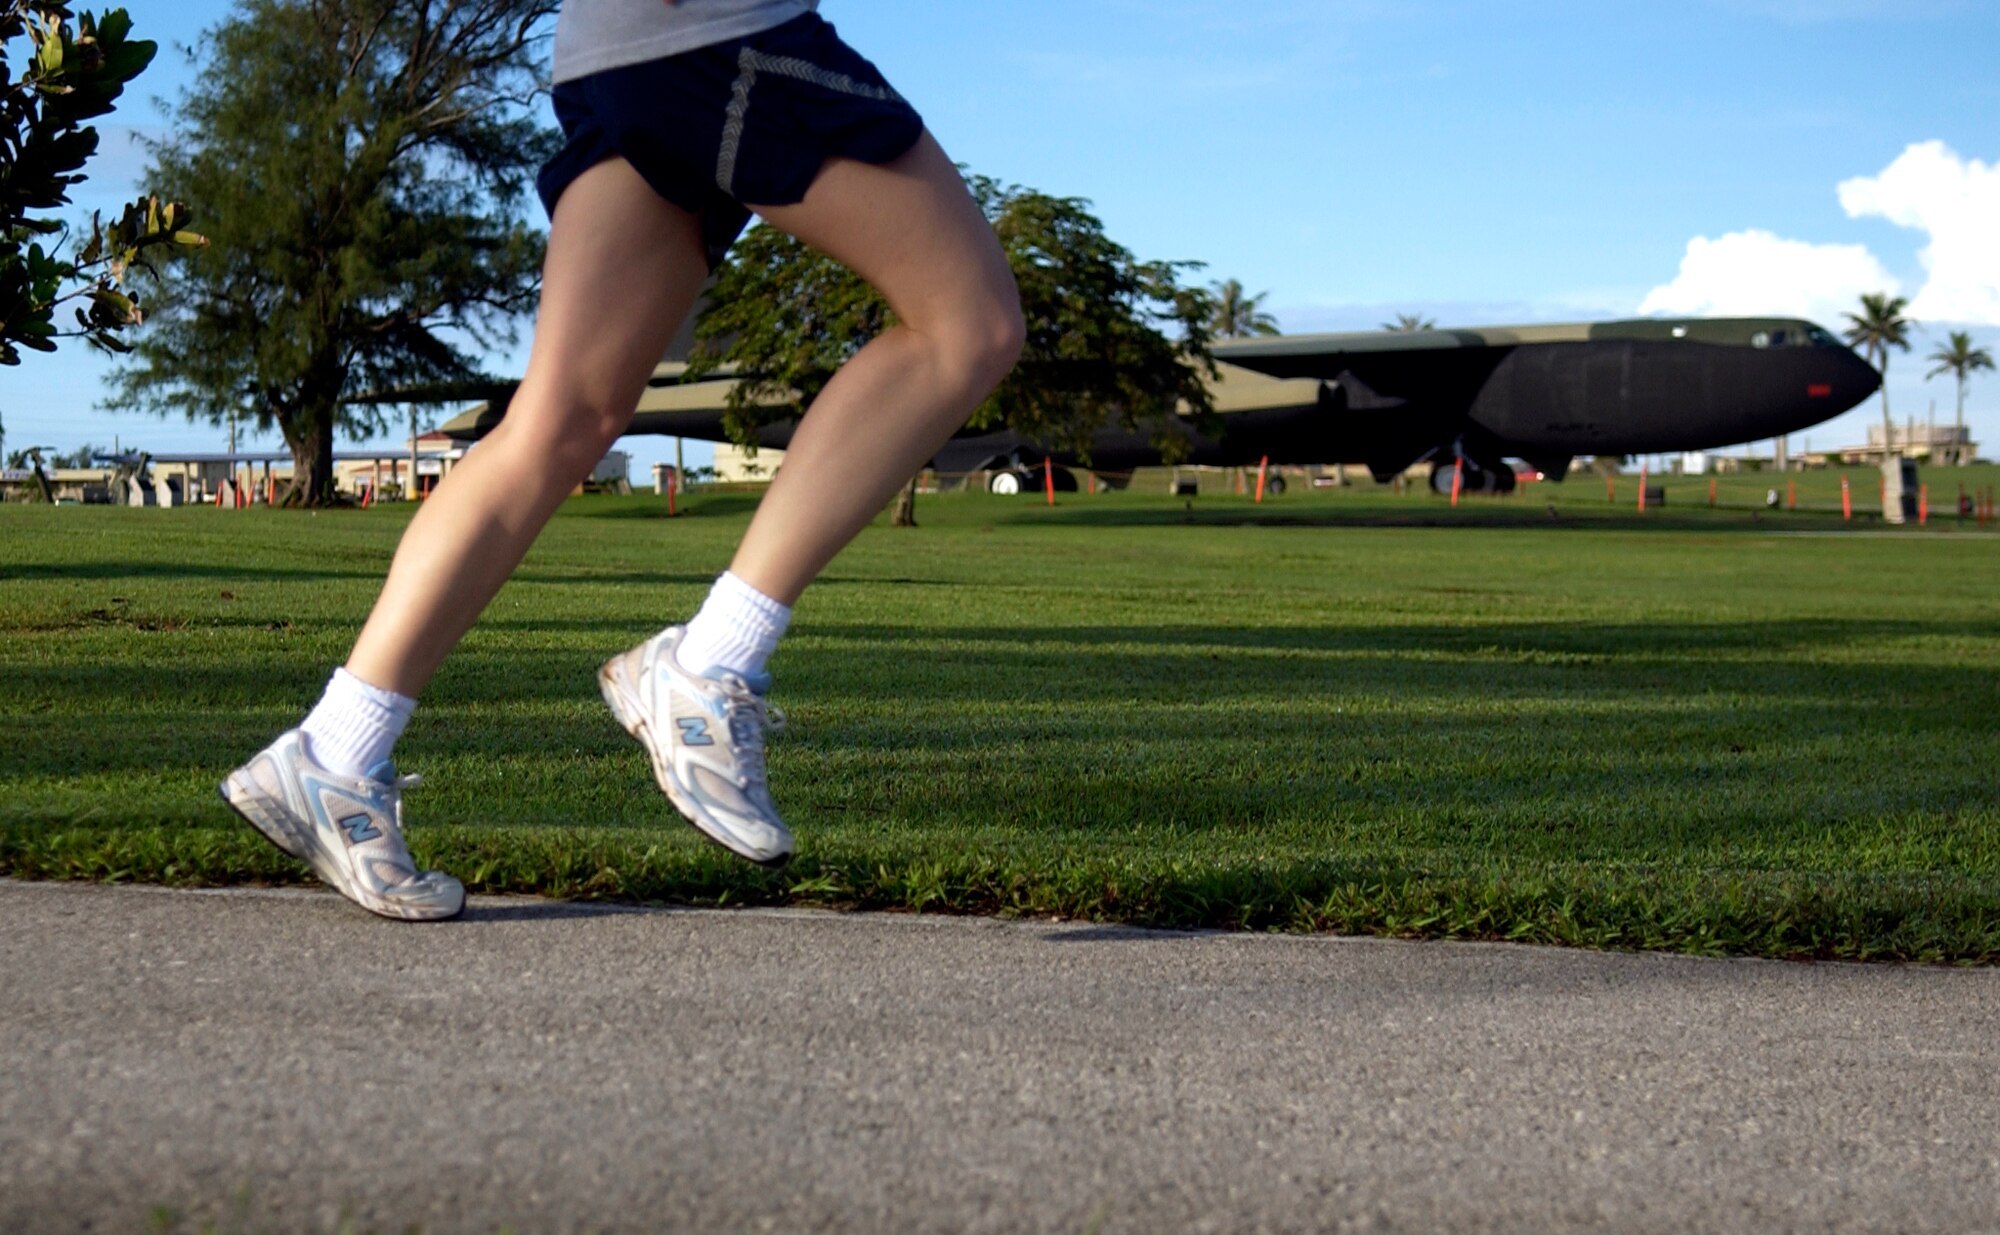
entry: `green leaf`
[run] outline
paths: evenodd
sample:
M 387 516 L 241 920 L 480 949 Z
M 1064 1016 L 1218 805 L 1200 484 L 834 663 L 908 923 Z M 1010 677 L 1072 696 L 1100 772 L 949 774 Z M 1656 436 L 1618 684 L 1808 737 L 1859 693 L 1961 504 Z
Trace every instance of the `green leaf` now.
M 103 43 L 112 44 L 123 42 L 131 30 L 132 24 L 129 14 L 123 8 L 107 11 L 97 22 L 97 36 Z

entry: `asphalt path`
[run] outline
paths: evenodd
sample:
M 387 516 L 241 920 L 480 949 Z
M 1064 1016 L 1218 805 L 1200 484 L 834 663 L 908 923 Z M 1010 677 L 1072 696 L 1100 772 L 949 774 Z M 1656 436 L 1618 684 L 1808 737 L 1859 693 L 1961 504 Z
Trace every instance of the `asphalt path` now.
M 789 912 L 623 910 L 476 897 L 463 921 L 429 927 L 377 921 L 326 893 L 182 891 L 0 882 L 0 1232 L 149 1232 L 159 1205 L 226 1232 L 704 1232 L 1679 1232 L 2000 1231 L 2000 972 L 1704 960 L 1490 946 L 1136 931 L 1069 924 Z

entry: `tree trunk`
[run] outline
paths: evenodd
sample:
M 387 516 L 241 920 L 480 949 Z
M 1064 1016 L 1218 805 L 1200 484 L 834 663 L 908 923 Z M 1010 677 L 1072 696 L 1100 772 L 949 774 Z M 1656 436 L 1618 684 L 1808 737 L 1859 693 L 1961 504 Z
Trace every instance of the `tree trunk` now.
M 1881 368 L 1882 380 L 1881 393 L 1885 434 L 1884 443 L 1885 463 L 1896 454 L 1893 447 L 1893 421 L 1891 415 L 1888 388 L 1888 370 L 1889 358 L 1886 346 L 1881 349 Z
M 1964 439 L 1964 416 L 1963 409 L 1965 389 L 1965 379 L 1961 374 L 1957 384 L 1957 406 L 1953 447 L 1953 461 L 1956 466 L 1965 466 L 1967 462 Z
M 311 508 L 332 506 L 337 498 L 333 482 L 333 427 L 331 409 L 315 409 L 304 411 L 284 423 L 284 435 L 293 456 L 293 477 L 282 499 L 283 506 Z
M 891 526 L 896 527 L 913 528 L 917 526 L 914 514 L 915 503 L 919 479 L 921 475 L 921 471 L 913 475 L 907 485 L 899 495 L 892 516 Z

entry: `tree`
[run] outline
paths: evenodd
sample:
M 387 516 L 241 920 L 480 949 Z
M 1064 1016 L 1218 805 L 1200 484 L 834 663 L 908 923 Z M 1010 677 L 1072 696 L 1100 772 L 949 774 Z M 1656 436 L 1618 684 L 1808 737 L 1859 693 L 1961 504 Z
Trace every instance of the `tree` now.
M 71 238 L 66 224 L 40 213 L 68 204 L 67 189 L 85 179 L 80 170 L 97 149 L 98 133 L 84 122 L 111 112 L 124 87 L 154 59 L 156 43 L 129 38 L 132 23 L 123 9 L 110 10 L 100 19 L 87 12 L 75 16 L 64 0 L 0 0 L 0 48 L 25 35 L 29 43 L 26 65 L 13 77 L 0 62 L 0 364 L 20 364 L 20 347 L 51 353 L 61 337 L 80 337 L 100 349 L 123 351 L 118 332 L 143 320 L 138 296 L 123 284 L 133 268 L 152 273 L 147 252 L 160 244 L 200 244 L 202 238 L 186 230 L 186 208 L 148 196 L 126 205 L 108 225 L 94 214 L 87 238 L 64 254 Z M 76 329 L 58 328 L 57 308 L 70 301 L 84 301 L 75 307 Z
M 1962 466 L 1967 462 L 1963 446 L 1965 394 L 1970 375 L 1975 372 L 1995 370 L 1995 361 L 1987 348 L 1974 348 L 1970 332 L 1952 332 L 1948 337 L 1948 344 L 1939 348 L 1928 357 L 1935 365 L 1926 375 L 1926 381 L 1950 372 L 1955 377 L 1957 400 L 1954 445 L 1954 462 Z
M 1234 278 L 1210 284 L 1210 291 L 1214 305 L 1209 331 L 1215 337 L 1225 338 L 1277 335 L 1281 333 L 1275 317 L 1260 308 L 1268 292 L 1246 297 L 1241 283 Z
M 967 185 L 994 228 L 1020 287 L 1027 337 L 1021 362 L 969 419 L 975 429 L 1009 429 L 1050 447 L 1087 455 L 1093 434 L 1108 423 L 1148 428 L 1168 458 L 1183 457 L 1189 445 L 1173 412 L 1184 406 L 1201 426 L 1212 425 L 1213 403 L 1205 379 L 1215 375 L 1209 349 L 1215 307 L 1206 291 L 1181 286 L 1180 277 L 1196 263 L 1140 260 L 1109 239 L 1082 199 L 1055 197 L 973 175 Z M 896 320 L 886 304 L 862 279 L 774 228 L 758 225 L 743 236 L 722 268 L 696 327 L 690 379 L 733 365 L 740 378 L 728 398 L 727 429 L 738 443 L 754 451 L 761 404 L 775 402 L 777 416 L 801 416 L 841 363 Z M 914 476 L 893 516 L 896 526 L 914 526 Z
M 1383 322 L 1380 329 L 1395 333 L 1415 333 L 1436 330 L 1436 321 L 1418 314 L 1399 313 L 1396 322 Z
M 1890 412 L 1887 378 L 1890 348 L 1909 351 L 1908 332 L 1918 324 L 1902 315 L 1908 303 L 1907 298 L 1890 296 L 1886 293 L 1868 293 L 1861 296 L 1862 313 L 1846 313 L 1849 325 L 1844 334 L 1850 345 L 1863 348 L 1865 357 L 1878 368 L 1884 378 L 1881 389 L 1885 436 L 1884 443 L 1885 461 L 1893 452 L 1894 427 Z
M 480 378 L 474 351 L 514 338 L 518 315 L 532 306 L 543 249 L 541 235 L 523 219 L 525 188 L 552 141 L 528 109 L 538 86 L 538 52 L 555 0 L 247 0 L 208 35 L 205 71 L 177 103 L 178 133 L 150 150 L 155 175 L 190 187 L 193 207 L 212 223 L 215 246 L 180 257 L 175 285 L 130 366 L 114 378 L 126 397 L 152 410 L 219 424 L 232 415 L 282 433 L 295 462 L 285 504 L 318 506 L 333 502 L 332 457 L 334 431 L 385 432 L 384 404 L 343 401 L 363 391 Z

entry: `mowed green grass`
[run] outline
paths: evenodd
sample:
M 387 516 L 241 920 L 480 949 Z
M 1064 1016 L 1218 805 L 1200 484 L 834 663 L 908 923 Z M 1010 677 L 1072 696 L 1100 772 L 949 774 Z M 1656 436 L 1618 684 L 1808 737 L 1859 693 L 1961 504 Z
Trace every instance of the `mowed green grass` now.
M 812 589 L 774 666 L 791 726 L 772 743 L 772 782 L 802 845 L 789 869 L 764 873 L 701 842 L 654 791 L 643 753 L 604 713 L 593 686 L 600 660 L 694 608 L 748 521 L 749 497 L 700 495 L 673 521 L 652 497 L 572 500 L 424 698 L 398 759 L 427 780 L 407 798 L 413 848 L 479 890 L 723 904 L 780 903 L 1061 916 L 1168 926 L 1324 930 L 1802 957 L 2000 960 L 2000 538 L 1948 519 L 1922 531 L 1854 534 L 1835 514 L 1772 516 L 1678 504 L 1642 519 L 1577 484 L 1461 506 L 1374 489 L 1187 503 L 1155 492 L 1065 496 L 1060 506 L 974 494 L 923 498 L 917 531 L 871 528 Z M 354 637 L 408 516 L 402 508 L 319 513 L 0 508 L 0 874 L 198 884 L 304 879 L 217 801 L 225 771 L 300 717 Z

